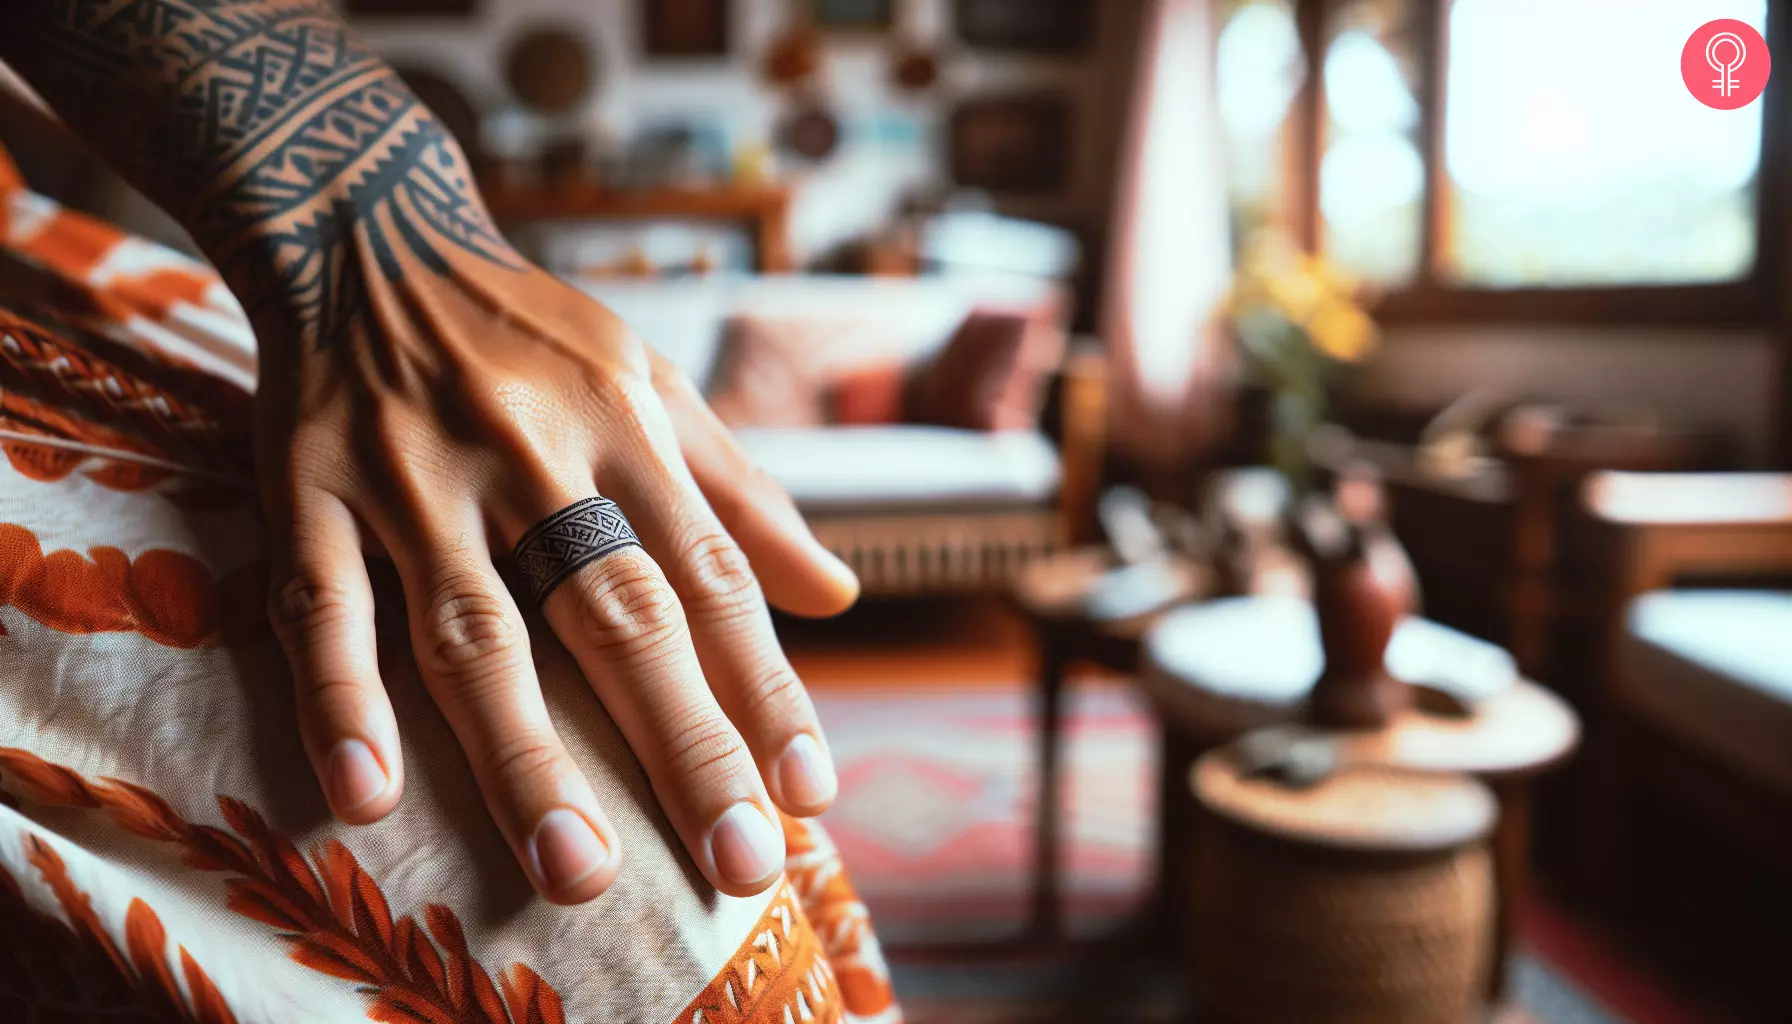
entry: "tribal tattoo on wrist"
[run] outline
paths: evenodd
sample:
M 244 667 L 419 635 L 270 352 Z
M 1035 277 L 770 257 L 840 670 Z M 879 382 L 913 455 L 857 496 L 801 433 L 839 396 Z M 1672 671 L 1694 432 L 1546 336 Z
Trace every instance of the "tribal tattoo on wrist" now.
M 8 0 L 0 20 L 1 52 L 59 111 L 153 199 L 181 218 L 247 307 L 272 307 L 295 324 L 302 345 L 318 349 L 340 335 L 362 306 L 361 268 L 398 278 L 401 252 L 431 273 L 447 275 L 451 249 L 515 271 L 524 269 L 479 202 L 463 154 L 427 108 L 320 0 Z

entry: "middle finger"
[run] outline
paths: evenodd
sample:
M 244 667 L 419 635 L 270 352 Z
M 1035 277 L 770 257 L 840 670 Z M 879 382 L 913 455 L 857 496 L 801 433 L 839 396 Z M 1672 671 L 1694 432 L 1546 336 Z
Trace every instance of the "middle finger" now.
M 633 533 L 618 507 L 593 494 L 564 494 L 503 524 L 505 535 L 520 538 L 514 554 L 523 573 L 540 581 L 537 595 L 545 617 L 576 660 L 640 761 L 664 809 L 701 872 L 721 891 L 739 897 L 760 892 L 780 875 L 784 858 L 783 838 L 760 776 L 743 740 L 715 700 L 703 676 L 679 600 L 653 558 L 638 543 L 614 543 L 625 531 L 632 542 Z
M 567 905 L 591 899 L 608 887 L 620 863 L 618 841 L 589 784 L 565 750 L 552 725 L 532 666 L 526 625 L 495 567 L 475 517 L 437 512 L 384 538 L 403 579 L 415 653 L 427 687 L 464 748 L 492 816 L 541 895 Z

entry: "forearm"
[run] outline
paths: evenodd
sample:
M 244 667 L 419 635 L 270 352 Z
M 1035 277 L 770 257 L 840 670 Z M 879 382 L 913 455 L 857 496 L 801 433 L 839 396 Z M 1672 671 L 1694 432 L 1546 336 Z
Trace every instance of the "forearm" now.
M 366 299 L 356 293 L 368 267 L 393 278 L 409 269 L 446 274 L 449 261 L 464 256 L 510 265 L 514 259 L 479 205 L 462 153 L 433 117 L 377 56 L 357 40 L 321 0 L 8 0 L 0 17 L 0 55 L 31 82 L 72 128 L 103 153 L 114 166 L 184 224 L 261 324 L 278 323 L 281 329 L 261 332 L 263 344 L 291 342 L 308 350 L 341 335 Z

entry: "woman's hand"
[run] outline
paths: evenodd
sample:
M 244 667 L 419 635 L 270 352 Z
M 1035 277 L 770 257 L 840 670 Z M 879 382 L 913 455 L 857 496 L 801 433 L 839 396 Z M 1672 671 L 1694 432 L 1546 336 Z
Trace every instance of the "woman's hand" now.
M 364 550 L 376 545 L 395 561 L 403 580 L 416 658 L 433 696 L 462 742 L 495 819 L 542 895 L 565 903 L 594 897 L 615 875 L 620 849 L 599 805 L 557 738 L 533 673 L 523 613 L 497 571 L 520 534 L 561 508 L 596 493 L 618 502 L 644 544 L 604 556 L 550 593 L 541 610 L 619 724 L 701 872 L 725 893 L 758 892 L 782 870 L 783 846 L 772 805 L 801 816 L 821 812 L 835 796 L 835 777 L 810 703 L 774 637 L 755 569 L 784 608 L 811 615 L 838 612 L 855 597 L 856 581 L 809 536 L 786 496 L 745 461 L 683 376 L 649 352 L 605 309 L 494 243 L 474 251 L 433 241 L 434 257 L 400 246 L 380 254 L 375 232 L 406 239 L 403 203 L 386 203 L 345 247 L 341 291 L 362 296 L 359 307 L 327 311 L 328 332 L 264 365 L 257 458 L 276 552 L 271 614 L 294 670 L 306 747 L 334 811 L 348 822 L 374 821 L 395 806 L 402 787 L 399 733 L 377 672 Z M 398 260 L 397 274 L 378 270 L 380 258 Z
M 839 612 L 857 596 L 852 574 L 817 545 L 782 492 L 747 464 L 697 395 L 598 304 L 522 260 L 491 227 L 456 144 L 386 65 L 347 30 L 323 0 L 158 0 L 123 27 L 110 7 L 28 0 L 0 5 L 0 53 L 129 178 L 185 224 L 249 311 L 260 347 L 257 464 L 277 562 L 270 613 L 292 665 L 307 753 L 337 815 L 356 823 L 390 812 L 403 788 L 400 738 L 378 674 L 365 551 L 389 554 L 402 575 L 416 656 L 429 689 L 465 748 L 493 816 L 541 894 L 560 903 L 591 899 L 613 879 L 621 852 L 600 806 L 557 738 L 534 675 L 523 614 L 497 570 L 523 532 L 573 502 L 599 494 L 618 503 L 643 542 L 590 563 L 547 595 L 542 611 L 617 721 L 702 874 L 730 895 L 762 891 L 782 870 L 784 844 L 772 807 L 814 815 L 833 799 L 836 781 L 810 702 L 776 642 L 757 574 L 779 606 L 804 615 Z

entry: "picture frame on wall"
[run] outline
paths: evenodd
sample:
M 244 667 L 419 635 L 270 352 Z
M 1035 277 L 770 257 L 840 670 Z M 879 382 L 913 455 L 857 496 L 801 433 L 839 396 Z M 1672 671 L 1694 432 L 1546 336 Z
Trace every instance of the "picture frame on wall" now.
M 1073 112 L 1069 100 L 1060 94 L 985 96 L 964 101 L 952 111 L 948 128 L 949 167 L 952 178 L 961 186 L 1016 193 L 1047 193 L 1062 190 L 1069 178 Z
M 888 33 L 895 27 L 895 0 L 808 0 L 810 23 L 815 29 L 826 32 L 871 33 Z
M 957 36 L 967 45 L 974 48 L 1054 55 L 1073 55 L 1087 50 L 1094 33 L 1095 25 L 1093 0 L 954 0 L 954 13 Z
M 729 54 L 731 41 L 730 0 L 637 0 L 637 10 L 641 31 L 641 50 L 650 59 L 694 60 L 723 58 Z

